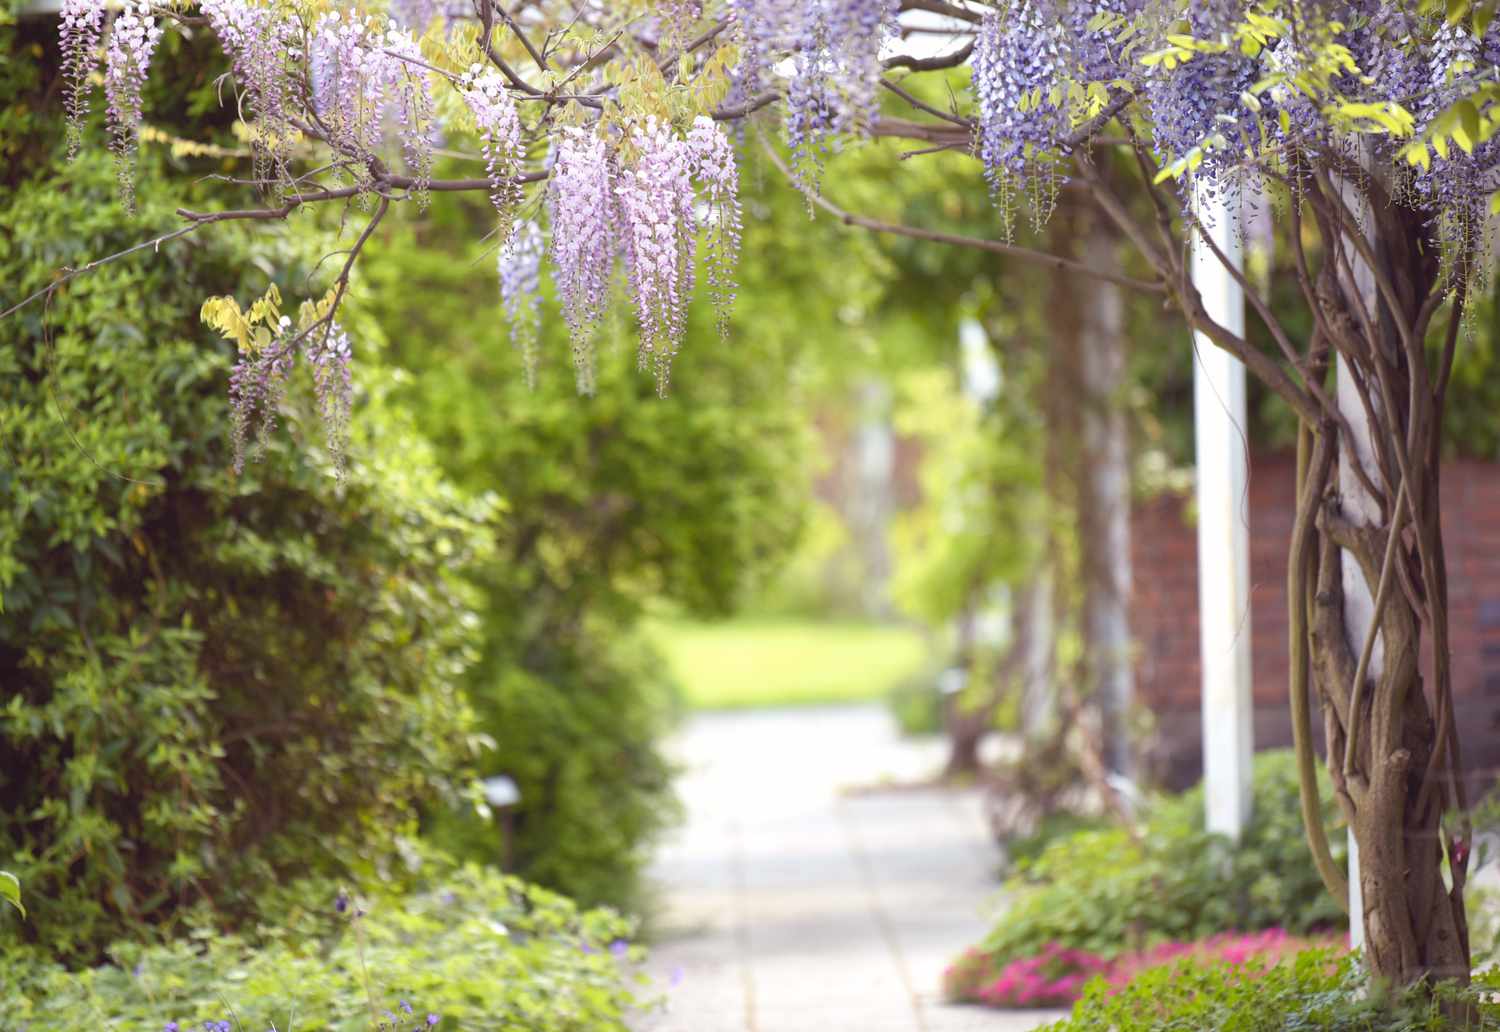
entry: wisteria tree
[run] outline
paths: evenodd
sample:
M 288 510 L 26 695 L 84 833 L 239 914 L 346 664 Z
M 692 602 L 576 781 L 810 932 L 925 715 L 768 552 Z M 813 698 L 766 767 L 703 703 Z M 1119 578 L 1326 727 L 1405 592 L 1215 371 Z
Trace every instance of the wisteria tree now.
M 1446 576 L 1439 511 L 1439 428 L 1467 299 L 1481 284 L 1500 143 L 1500 34 L 1492 4 L 1391 5 L 1368 0 L 662 0 L 392 0 L 389 9 L 316 0 L 125 0 L 62 0 L 61 60 L 73 148 L 86 142 L 97 66 L 102 60 L 106 129 L 128 206 L 143 83 L 162 32 L 212 33 L 233 67 L 222 96 L 240 115 L 255 155 L 242 208 L 179 211 L 183 223 L 133 251 L 236 220 L 281 220 L 308 206 L 340 206 L 359 227 L 325 295 L 304 299 L 294 320 L 274 290 L 260 299 L 208 298 L 202 316 L 241 351 L 229 385 L 241 450 L 263 437 L 297 362 L 308 365 L 334 434 L 347 417 L 352 351 L 338 319 L 364 245 L 395 206 L 421 207 L 436 190 L 488 193 L 502 296 L 517 341 L 533 340 L 543 263 L 558 290 L 581 392 L 590 390 L 594 331 L 620 283 L 638 319 L 640 364 L 666 392 L 698 267 L 720 306 L 731 305 L 739 224 L 736 160 L 745 148 L 763 148 L 813 204 L 854 226 L 998 252 L 1160 295 L 1281 398 L 1300 419 L 1298 513 L 1289 551 L 1293 717 L 1303 764 L 1308 835 L 1330 892 L 1349 896 L 1317 820 L 1308 695 L 1320 706 L 1334 789 L 1360 846 L 1366 952 L 1373 972 L 1403 983 L 1426 977 L 1467 979 L 1470 965 L 1463 896 L 1469 844 L 1450 681 Z M 839 207 L 820 179 L 825 156 L 857 141 L 885 136 L 973 155 L 993 191 L 997 217 L 970 237 L 883 222 Z M 1247 292 L 1264 332 L 1239 334 L 1211 318 L 1188 276 L 1188 247 L 1212 248 L 1188 199 L 1192 190 L 1269 198 L 1313 333 L 1300 342 L 1255 290 Z M 1062 189 L 1079 192 L 1128 244 L 1136 275 L 1012 243 L 1013 221 L 1044 222 Z M 937 104 L 918 81 L 968 68 L 968 88 Z M 468 178 L 434 176 L 437 142 L 474 162 Z M 87 269 L 63 271 L 49 293 Z

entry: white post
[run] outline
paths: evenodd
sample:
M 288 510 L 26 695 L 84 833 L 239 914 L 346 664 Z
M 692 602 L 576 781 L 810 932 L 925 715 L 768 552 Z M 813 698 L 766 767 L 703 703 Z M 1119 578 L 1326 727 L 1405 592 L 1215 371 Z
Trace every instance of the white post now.
M 1202 739 L 1207 829 L 1237 839 L 1249 818 L 1253 745 L 1249 605 L 1249 563 L 1245 373 L 1243 365 L 1200 333 L 1195 335 L 1194 396 L 1202 721 Z M 1233 333 L 1244 333 L 1243 290 L 1209 246 L 1195 239 L 1192 249 L 1192 279 L 1209 316 Z M 1211 194 L 1200 185 L 1194 187 L 1193 205 L 1204 231 L 1237 269 L 1242 267 L 1240 192 L 1228 185 Z
M 1341 355 L 1337 361 L 1337 404 L 1349 430 L 1339 438 L 1338 484 L 1344 514 L 1359 525 L 1379 524 L 1381 506 L 1367 491 L 1349 459 L 1359 463 L 1368 475 L 1374 476 L 1377 468 L 1369 416 Z M 1375 619 L 1374 598 L 1354 556 L 1346 549 L 1340 557 L 1345 626 L 1351 642 L 1363 643 Z M 1349 937 L 1351 949 L 1361 949 L 1364 944 L 1363 906 L 1357 843 L 1352 826 L 1348 830 Z M 1352 288 L 1375 326 L 1379 321 L 1378 293 L 1372 270 L 1359 253 L 1351 253 Z M 1374 222 L 1367 193 L 1354 184 L 1340 181 L 1340 193 L 1362 232 Z M 1377 633 L 1371 653 L 1367 678 L 1374 683 L 1384 671 L 1384 638 Z M 1361 141 L 1356 154 L 1364 168 L 1372 168 L 1368 142 Z M 1371 404 L 1380 405 L 1378 397 Z

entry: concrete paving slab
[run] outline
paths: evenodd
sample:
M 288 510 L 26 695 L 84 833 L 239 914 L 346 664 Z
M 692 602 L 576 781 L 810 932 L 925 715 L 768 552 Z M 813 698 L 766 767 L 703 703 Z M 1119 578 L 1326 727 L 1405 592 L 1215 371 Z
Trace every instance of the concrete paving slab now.
M 987 831 L 975 792 L 913 787 L 940 768 L 942 742 L 902 740 L 882 706 L 863 706 L 698 715 L 674 745 L 686 771 L 681 788 L 688 821 L 661 849 L 651 869 L 662 901 L 657 944 L 648 968 L 664 985 L 675 981 L 665 1010 L 636 1022 L 641 1032 L 1026 1032 L 1058 1018 L 1056 1012 L 1004 1012 L 946 1005 L 940 1001 L 940 976 L 949 959 L 984 934 L 995 902 L 1000 858 Z

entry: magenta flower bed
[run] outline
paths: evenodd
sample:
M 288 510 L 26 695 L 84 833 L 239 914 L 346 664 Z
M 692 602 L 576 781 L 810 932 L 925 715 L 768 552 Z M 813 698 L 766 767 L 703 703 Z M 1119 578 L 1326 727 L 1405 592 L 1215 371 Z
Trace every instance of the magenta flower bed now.
M 1251 933 L 1224 933 L 1198 941 L 1161 943 L 1146 950 L 1124 954 L 1111 959 L 1083 950 L 1050 943 L 1038 954 L 1005 961 L 972 947 L 945 971 L 944 988 L 947 998 L 999 1008 L 1037 1008 L 1069 1006 L 1081 996 L 1083 988 L 1094 976 L 1102 977 L 1113 992 L 1119 991 L 1143 971 L 1166 965 L 1223 963 L 1242 968 L 1244 974 L 1252 978 L 1304 950 L 1315 947 L 1344 949 L 1343 939 L 1297 937 L 1277 928 Z

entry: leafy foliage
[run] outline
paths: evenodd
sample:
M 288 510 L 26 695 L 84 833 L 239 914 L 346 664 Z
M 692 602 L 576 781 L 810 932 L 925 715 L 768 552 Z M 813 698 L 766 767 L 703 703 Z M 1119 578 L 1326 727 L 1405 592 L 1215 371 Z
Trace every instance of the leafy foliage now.
M 486 548 L 487 507 L 464 501 L 438 477 L 431 455 L 374 392 L 362 418 L 347 483 L 335 482 L 327 453 L 274 442 L 252 476 L 230 476 L 224 383 L 229 351 L 191 318 L 198 298 L 234 286 L 248 263 L 288 264 L 279 238 L 229 235 L 143 263 L 118 262 L 76 282 L 53 301 L 0 324 L 0 498 L 0 684 L 0 854 L 28 886 L 31 921 L 0 916 L 0 935 L 41 940 L 63 957 L 86 958 L 122 933 L 178 925 L 188 907 L 202 905 L 229 919 L 256 914 L 263 888 L 293 873 L 366 869 L 413 817 L 415 801 L 448 793 L 476 743 L 457 679 L 475 655 L 469 629 L 472 595 L 454 574 Z M 57 191 L 41 176 L 0 199 L 0 271 L 18 291 L 33 290 L 59 265 L 76 265 L 129 244 L 138 230 L 110 202 L 108 165 L 87 156 L 75 166 L 69 191 Z M 148 176 L 139 183 L 140 218 L 160 226 L 172 218 L 161 181 Z M 279 413 L 300 435 L 310 411 L 300 393 Z
M 404 1028 L 435 1014 L 438 1029 L 490 1029 L 508 1032 L 591 1032 L 624 1029 L 626 1011 L 647 1000 L 629 984 L 639 949 L 627 945 L 632 926 L 610 910 L 580 910 L 563 897 L 492 872 L 470 867 L 416 895 L 374 902 L 367 915 L 324 936 L 281 935 L 256 948 L 236 936 L 207 936 L 159 945 L 116 947 L 109 964 L 72 973 L 30 950 L 2 954 L 7 974 L 0 991 L 7 1027 L 21 1032 L 102 1027 L 157 1029 L 172 1021 L 183 1029 L 200 1027 L 199 1022 L 231 1020 L 234 1028 L 327 1029 L 336 1032 L 371 1029 L 373 1017 Z
M 1186 1032 L 1201 1029 L 1233 1029 L 1239 1032 L 1279 1032 L 1290 1029 L 1324 1029 L 1348 1032 L 1435 1032 L 1500 1028 L 1500 1012 L 1491 995 L 1499 982 L 1494 971 L 1479 974 L 1471 985 L 1459 987 L 1453 981 L 1394 990 L 1372 983 L 1355 957 L 1336 958 L 1327 951 L 1311 950 L 1250 978 L 1239 964 L 1207 966 L 1168 964 L 1144 972 L 1120 992 L 1102 980 L 1092 982 L 1068 1019 L 1048 1027 L 1053 1032 L 1089 1032 L 1105 1028 L 1125 1032 Z M 1471 1010 L 1472 1023 L 1452 1018 L 1464 1008 Z
M 1151 808 L 1136 838 L 1120 827 L 1082 830 L 1050 843 L 1036 859 L 1023 863 L 1006 884 L 1007 909 L 980 947 L 999 962 L 1035 955 L 1051 944 L 1087 950 L 1106 959 L 1168 939 L 1193 940 L 1228 930 L 1248 931 L 1276 927 L 1300 934 L 1341 921 L 1342 913 L 1326 893 L 1311 862 L 1299 822 L 1296 764 L 1290 752 L 1271 752 L 1257 756 L 1253 785 L 1253 816 L 1241 842 L 1234 846 L 1203 830 L 1201 787 Z M 1332 803 L 1325 806 L 1325 819 L 1333 819 Z

